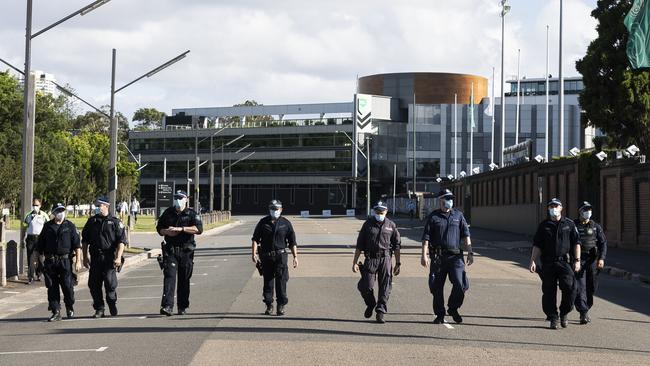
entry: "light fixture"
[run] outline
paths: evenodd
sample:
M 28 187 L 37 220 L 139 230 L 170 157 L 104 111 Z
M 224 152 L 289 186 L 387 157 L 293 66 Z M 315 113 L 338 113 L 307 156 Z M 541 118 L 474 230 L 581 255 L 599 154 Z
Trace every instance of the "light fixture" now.
M 544 161 L 544 157 L 540 155 L 536 155 L 538 156 L 535 156 L 534 160 L 538 162 L 539 163 L 543 163 Z
M 436 180 L 437 183 L 441 183 L 442 181 L 443 180 L 439 177 L 437 177 Z
M 473 174 L 479 174 L 480 172 L 480 167 L 476 167 L 472 169 Z
M 606 159 L 607 157 L 607 153 L 603 152 L 605 151 L 601 151 L 595 155 L 600 161 L 602 161 Z
M 576 148 L 578 147 L 573 147 L 569 152 L 571 155 L 575 157 L 576 156 L 580 153 L 580 149 Z
M 493 170 L 499 168 L 499 166 L 497 164 L 493 163 L 492 162 L 489 166 L 491 170 Z
M 454 176 L 450 174 L 446 177 L 450 180 L 453 180 L 454 178 Z
M 623 151 L 618 150 L 617 152 L 616 150 L 616 159 L 623 159 Z
M 464 178 L 466 176 L 466 172 L 465 171 L 461 171 L 459 174 L 461 178 Z
M 626 152 L 627 152 L 632 156 L 636 155 L 640 150 L 637 146 L 633 145 L 632 145 L 627 148 L 626 147 Z

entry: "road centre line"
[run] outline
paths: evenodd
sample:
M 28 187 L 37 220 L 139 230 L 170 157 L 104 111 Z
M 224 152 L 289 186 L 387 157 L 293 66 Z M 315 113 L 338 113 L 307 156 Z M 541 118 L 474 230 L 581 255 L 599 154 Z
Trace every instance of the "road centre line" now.
M 54 353 L 59 353 L 82 352 L 103 352 L 109 348 L 104 346 L 105 347 L 100 347 L 96 349 L 81 349 L 59 350 L 51 350 L 29 351 L 16 351 L 0 352 L 0 355 L 24 354 L 31 354 Z
M 451 324 L 445 322 L 444 325 L 447 329 L 454 329 L 454 327 L 450 325 Z

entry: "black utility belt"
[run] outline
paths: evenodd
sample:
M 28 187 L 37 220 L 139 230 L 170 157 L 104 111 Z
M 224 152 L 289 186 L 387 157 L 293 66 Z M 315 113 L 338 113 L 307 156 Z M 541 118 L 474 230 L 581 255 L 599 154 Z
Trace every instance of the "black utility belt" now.
M 260 255 L 260 257 L 273 257 L 279 255 L 286 254 L 288 250 L 284 249 L 280 249 L 282 250 L 278 250 L 266 252 L 262 252 L 258 255 Z
M 584 253 L 589 253 L 592 251 L 596 252 L 597 248 L 596 246 L 590 247 L 582 246 L 581 244 L 581 252 Z
M 390 251 L 382 251 L 384 252 L 365 253 L 365 257 L 368 258 L 378 258 L 389 257 L 391 256 Z
M 463 254 L 462 250 L 450 250 L 446 249 L 434 248 L 432 251 L 430 248 L 430 255 L 432 256 L 437 254 L 443 256 L 448 256 L 459 255 Z
M 49 260 L 58 259 L 67 259 L 69 258 L 69 254 L 56 255 L 46 254 L 45 257 L 45 259 Z
M 542 258 L 542 263 L 546 263 L 565 262 L 569 263 L 569 259 L 566 257 L 568 256 L 563 256 L 559 257 L 552 257 Z

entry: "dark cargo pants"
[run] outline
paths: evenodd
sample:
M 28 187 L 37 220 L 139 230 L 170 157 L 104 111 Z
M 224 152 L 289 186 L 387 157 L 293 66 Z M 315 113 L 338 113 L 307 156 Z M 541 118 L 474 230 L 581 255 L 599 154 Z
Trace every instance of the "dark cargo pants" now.
M 165 253 L 163 274 L 164 274 L 163 294 L 161 302 L 161 307 L 166 307 L 173 308 L 174 302 L 174 291 L 176 287 L 176 281 L 178 276 L 177 301 L 178 309 L 186 309 L 189 307 L 190 281 L 193 271 L 193 265 L 194 251 L 189 249 L 185 250 L 179 248 L 175 248 L 166 254 Z
M 288 253 L 284 253 L 273 256 L 261 256 L 260 258 L 262 265 L 263 283 L 263 302 L 268 305 L 273 304 L 273 296 L 275 291 L 277 305 L 285 305 L 288 303 L 287 290 L 287 283 L 289 278 L 288 261 Z
M 445 316 L 444 297 L 444 285 L 448 275 L 452 288 L 448 301 L 448 309 L 457 310 L 462 306 L 468 285 L 464 272 L 465 268 L 464 258 L 462 254 L 455 255 L 443 255 L 437 262 L 433 257 L 431 261 L 428 285 L 433 297 L 433 311 L 436 316 Z
M 588 312 L 593 305 L 593 297 L 598 285 L 598 274 L 599 272 L 596 267 L 597 265 L 597 258 L 591 256 L 587 256 L 586 260 L 581 261 L 581 270 L 576 274 L 575 291 L 576 296 L 575 303 L 576 310 L 582 313 Z
M 116 271 L 114 267 L 114 255 L 107 255 L 97 254 L 95 255 L 91 255 L 91 261 L 88 280 L 88 285 L 93 302 L 93 308 L 96 310 L 104 310 L 105 306 L 103 295 L 103 287 L 106 294 L 106 302 L 110 305 L 115 305 L 117 300 L 117 294 L 116 289 L 118 285 Z
M 387 313 L 387 304 L 392 286 L 392 261 L 390 256 L 375 258 L 366 257 L 361 272 L 361 278 L 358 283 L 358 289 L 367 307 L 375 307 L 376 313 Z M 375 299 L 374 292 L 374 284 L 376 279 L 378 283 L 378 295 Z
M 47 289 L 48 303 L 48 309 L 54 312 L 60 310 L 60 290 L 63 292 L 64 302 L 67 308 L 71 309 L 75 302 L 73 285 L 72 280 L 72 268 L 69 258 L 53 258 L 51 259 L 46 259 L 44 263 L 44 278 Z
M 574 290 L 575 274 L 569 263 L 565 261 L 557 261 L 553 262 L 544 262 L 541 270 L 542 282 L 542 305 L 544 313 L 551 319 L 558 319 L 557 294 L 557 289 L 559 285 L 562 294 L 561 301 L 559 308 L 559 315 L 563 316 L 567 314 L 572 310 L 575 297 Z

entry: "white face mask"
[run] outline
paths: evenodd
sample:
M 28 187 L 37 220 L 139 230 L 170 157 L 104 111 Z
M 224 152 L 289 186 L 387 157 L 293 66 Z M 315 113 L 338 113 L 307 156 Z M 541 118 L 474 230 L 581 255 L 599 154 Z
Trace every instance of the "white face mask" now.
M 375 219 L 379 222 L 383 222 L 385 219 L 385 215 L 374 213 L 373 215 Z
M 549 208 L 548 212 L 551 217 L 555 218 L 559 217 L 561 213 L 561 209 L 558 207 L 554 207 L 556 208 Z
M 100 207 L 96 207 L 95 209 L 95 213 L 96 215 L 100 215 L 101 213 L 101 209 Z
M 444 202 L 444 206 L 446 209 L 450 209 L 453 208 L 453 200 L 443 200 Z
M 58 211 L 55 215 L 55 219 L 58 221 L 63 221 L 65 218 L 65 212 L 63 211 L 59 212 Z
M 584 220 L 588 220 L 590 219 L 592 215 L 592 211 L 590 210 L 586 210 L 588 211 L 583 211 L 581 212 L 581 216 Z
M 174 207 L 180 210 L 183 210 L 185 207 L 186 202 L 185 199 L 175 199 L 173 205 L 174 203 Z
M 278 219 L 281 215 L 281 214 L 280 210 L 269 210 L 270 216 L 275 219 Z
M 32 208 L 34 212 L 38 213 L 40 210 L 40 206 L 36 205 L 35 204 Z

